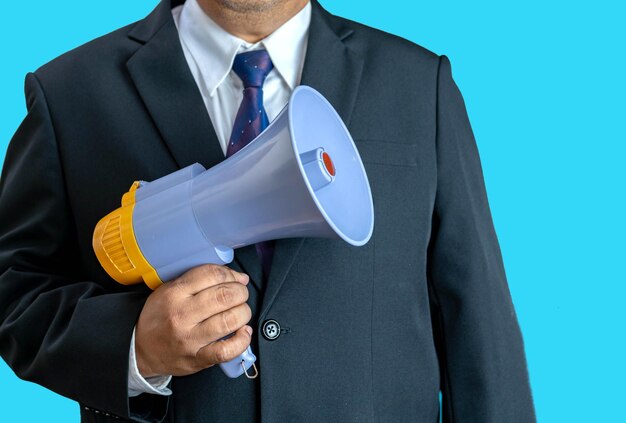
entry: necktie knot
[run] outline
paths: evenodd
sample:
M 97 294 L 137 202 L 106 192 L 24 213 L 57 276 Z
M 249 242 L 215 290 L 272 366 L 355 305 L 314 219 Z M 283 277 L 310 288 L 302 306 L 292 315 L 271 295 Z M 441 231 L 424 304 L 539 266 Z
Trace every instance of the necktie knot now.
M 233 65 L 233 70 L 243 82 L 244 88 L 255 87 L 262 87 L 265 79 L 269 73 L 274 68 L 267 50 L 256 50 L 236 55 Z

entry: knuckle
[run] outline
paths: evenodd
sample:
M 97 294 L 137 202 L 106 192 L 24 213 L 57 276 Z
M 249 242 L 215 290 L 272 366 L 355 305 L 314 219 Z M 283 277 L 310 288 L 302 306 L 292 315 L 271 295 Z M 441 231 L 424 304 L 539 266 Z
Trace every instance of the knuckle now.
M 165 313 L 167 314 L 166 315 L 164 321 L 166 328 L 171 332 L 175 332 L 175 329 L 178 327 L 179 323 L 179 317 L 175 311 L 171 310 L 170 310 Z
M 216 346 L 216 348 L 215 355 L 218 362 L 224 362 L 230 360 L 234 356 L 232 352 L 232 348 L 229 343 L 225 342 L 219 342 Z
M 212 265 L 207 269 L 209 273 L 209 277 L 215 280 L 221 281 L 222 280 L 226 280 L 227 273 L 224 267 L 216 265 Z
M 224 332 L 228 333 L 232 332 L 236 327 L 237 325 L 237 317 L 233 312 L 229 311 L 228 311 L 221 314 L 222 318 L 222 328 Z
M 232 288 L 227 285 L 222 285 L 216 288 L 216 302 L 223 306 L 230 306 L 235 299 L 236 294 Z
M 154 292 L 161 294 L 161 298 L 167 308 L 168 307 L 173 306 L 176 301 L 180 298 L 183 291 L 183 283 L 176 283 L 172 284 L 168 284 Z
M 154 292 L 162 292 L 166 298 L 175 298 L 181 295 L 181 292 L 184 292 L 184 288 L 193 278 L 194 273 L 192 269 L 170 282 L 165 284 Z
M 170 315 L 169 315 L 165 318 L 164 325 L 165 327 L 167 332 L 170 333 L 170 334 L 175 332 L 176 323 L 174 318 Z

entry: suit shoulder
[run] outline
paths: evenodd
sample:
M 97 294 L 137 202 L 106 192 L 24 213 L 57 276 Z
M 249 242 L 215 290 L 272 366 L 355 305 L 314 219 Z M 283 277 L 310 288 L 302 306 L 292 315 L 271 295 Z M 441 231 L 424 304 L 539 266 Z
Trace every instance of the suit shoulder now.
M 408 65 L 412 67 L 419 65 L 438 68 L 440 56 L 432 51 L 418 44 L 396 35 L 344 18 L 333 15 L 334 25 L 340 30 L 351 30 L 354 32 L 345 40 L 350 47 L 364 57 L 373 57 L 379 60 L 389 59 L 395 66 L 399 66 Z
M 43 84 L 50 83 L 55 84 L 77 78 L 92 77 L 117 69 L 119 65 L 125 63 L 138 47 L 138 43 L 128 37 L 128 34 L 136 22 L 92 40 L 69 51 L 64 53 L 40 67 L 34 72 Z

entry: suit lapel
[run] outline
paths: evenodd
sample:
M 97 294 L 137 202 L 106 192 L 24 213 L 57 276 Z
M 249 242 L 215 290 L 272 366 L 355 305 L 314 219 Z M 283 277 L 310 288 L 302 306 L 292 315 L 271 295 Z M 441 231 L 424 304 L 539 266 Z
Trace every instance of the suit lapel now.
M 150 40 L 135 53 L 127 63 L 129 73 L 142 99 L 172 156 L 181 168 L 197 162 L 208 168 L 222 161 L 224 156 L 200 93 L 185 59 L 173 19 L 171 18 L 158 30 Z
M 348 126 L 358 90 L 363 64 L 361 57 L 347 47 L 342 41 L 352 34 L 352 29 L 336 27 L 332 16 L 314 0 L 312 0 L 312 12 L 308 43 L 301 83 L 313 87 L 328 99 Z M 274 257 L 264 296 L 261 313 L 259 319 L 263 320 L 275 300 L 291 268 L 299 257 L 305 243 L 303 238 L 293 238 L 276 240 Z
M 301 84 L 311 86 L 320 92 L 335 108 L 347 126 L 349 126 L 352 111 L 356 100 L 363 67 L 363 59 L 355 52 L 347 47 L 343 41 L 352 35 L 355 30 L 341 26 L 337 20 L 319 5 L 318 1 L 312 0 L 312 12 L 308 43 Z

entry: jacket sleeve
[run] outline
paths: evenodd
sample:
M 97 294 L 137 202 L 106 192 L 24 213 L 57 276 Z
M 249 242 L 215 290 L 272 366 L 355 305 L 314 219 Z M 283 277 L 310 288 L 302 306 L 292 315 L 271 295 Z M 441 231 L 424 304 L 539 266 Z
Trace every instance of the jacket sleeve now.
M 101 415 L 113 415 L 145 421 L 158 421 L 164 417 L 168 397 L 146 394 L 129 400 L 127 387 L 129 348 L 134 326 L 147 296 L 146 291 L 134 290 L 107 291 L 101 284 L 83 279 L 73 220 L 65 188 L 62 165 L 59 157 L 53 124 L 43 90 L 34 73 L 26 77 L 27 115 L 12 139 L 8 149 L 0 181 L 0 354 L 19 377 L 39 384 L 81 403 L 84 410 Z
M 523 342 L 508 287 L 500 251 L 489 208 L 478 151 L 461 94 L 452 77 L 450 62 L 446 56 L 440 56 L 437 92 L 437 188 L 428 263 L 429 285 L 436 341 L 441 370 L 443 422 L 518 423 L 536 422 L 529 384 Z

